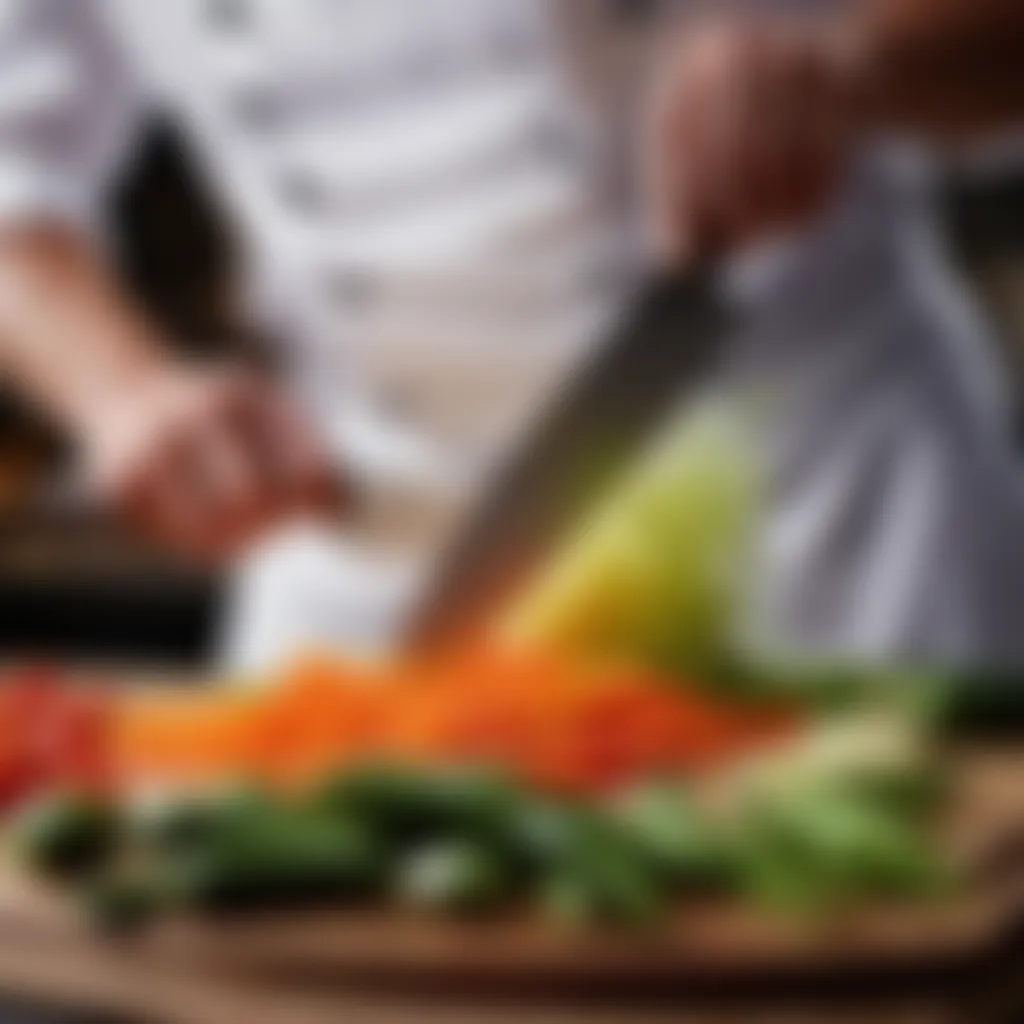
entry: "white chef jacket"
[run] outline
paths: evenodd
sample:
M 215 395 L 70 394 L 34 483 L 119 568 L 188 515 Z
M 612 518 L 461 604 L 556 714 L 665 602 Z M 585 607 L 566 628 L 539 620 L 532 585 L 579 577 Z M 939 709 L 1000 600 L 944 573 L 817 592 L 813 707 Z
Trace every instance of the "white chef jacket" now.
M 285 375 L 354 484 L 363 520 L 400 517 L 443 522 L 524 415 L 599 329 L 608 312 L 622 246 L 613 244 L 593 121 L 570 81 L 551 6 L 540 0 L 106 0 L 4 0 L 0 5 L 0 222 L 42 216 L 91 225 L 103 187 L 124 160 L 140 116 L 155 108 L 178 120 L 233 223 L 244 254 L 249 307 L 263 331 L 282 339 Z M 408 549 L 368 552 L 367 544 L 303 527 L 262 546 L 241 569 L 228 640 L 232 661 L 251 667 L 312 639 L 369 647 L 389 637 L 414 570 Z
M 937 155 L 891 139 L 867 153 L 831 214 L 803 236 L 744 255 L 731 268 L 734 297 L 746 306 L 745 326 L 731 350 L 726 378 L 744 394 L 756 393 L 756 420 L 768 484 L 755 590 L 749 614 L 751 643 L 784 654 L 848 655 L 915 664 L 1018 670 L 1024 661 L 1024 478 L 1015 428 L 1021 410 L 1002 341 L 957 266 L 941 216 L 941 174 L 959 162 L 961 172 L 984 178 L 1020 164 L 1020 146 L 983 145 L 971 153 Z
M 622 247 L 611 243 L 588 125 L 570 87 L 549 17 L 556 4 L 531 0 L 4 0 L 0 4 L 0 223 L 41 215 L 88 225 L 140 111 L 154 104 L 178 117 L 236 226 L 247 260 L 254 307 L 287 343 L 288 379 L 366 494 L 399 492 L 420 502 L 464 492 L 503 438 L 600 329 L 611 293 L 607 268 Z M 734 346 L 728 379 L 772 384 L 760 433 L 769 467 L 761 567 L 749 617 L 756 642 L 880 656 L 1019 662 L 1024 656 L 1022 502 L 990 336 L 942 254 L 928 179 L 879 161 L 863 169 L 832 216 L 798 241 L 755 288 L 738 289 L 756 316 Z M 302 643 L 321 641 L 371 648 L 391 641 L 417 588 L 420 560 L 370 554 L 366 546 L 308 529 L 274 539 L 241 570 L 227 652 L 236 666 L 263 666 Z

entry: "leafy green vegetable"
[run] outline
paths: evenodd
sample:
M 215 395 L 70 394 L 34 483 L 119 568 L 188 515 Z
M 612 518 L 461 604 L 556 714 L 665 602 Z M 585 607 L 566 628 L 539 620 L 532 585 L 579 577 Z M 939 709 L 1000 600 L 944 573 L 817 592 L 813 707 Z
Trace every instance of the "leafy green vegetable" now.
M 910 812 L 911 797 L 916 793 L 922 797 L 917 807 L 924 809 L 926 792 L 938 779 L 928 735 L 914 717 L 869 708 L 866 712 L 850 713 L 826 720 L 778 751 L 764 756 L 733 773 L 733 783 L 737 792 L 768 800 L 817 791 L 872 795 L 880 801 L 906 803 Z
M 135 833 L 143 849 L 167 866 L 171 886 L 183 902 L 209 909 L 241 909 L 262 903 L 319 899 L 340 899 L 371 892 L 381 879 L 384 868 L 381 848 L 372 832 L 361 823 L 273 797 L 255 786 L 237 786 L 221 792 L 184 799 L 146 810 L 137 821 Z
M 86 915 L 96 928 L 107 933 L 120 934 L 137 930 L 155 918 L 167 903 L 167 893 L 158 879 L 139 873 L 116 873 L 98 878 L 86 886 L 83 893 L 83 899 Z
M 506 825 L 505 838 L 513 858 L 534 874 L 551 870 L 563 865 L 571 859 L 585 838 L 593 813 L 575 803 L 541 796 L 534 796 L 523 800 L 511 813 Z
M 503 634 L 515 642 L 621 656 L 690 670 L 717 662 L 731 646 L 735 607 L 749 546 L 755 501 L 753 469 L 737 418 L 717 408 L 677 424 L 621 482 L 513 609 L 503 624 Z
M 383 867 L 379 849 L 369 833 L 358 825 L 296 813 L 237 822 L 180 856 L 173 865 L 179 894 L 185 902 L 210 910 L 240 910 L 271 903 L 345 900 L 370 895 L 379 886 Z
M 715 829 L 687 798 L 678 785 L 658 784 L 639 788 L 630 793 L 617 805 L 617 819 L 624 831 L 638 846 L 656 869 L 678 885 L 699 885 L 721 883 L 726 866 L 720 841 Z
M 135 807 L 130 818 L 131 831 L 140 844 L 171 856 L 211 843 L 222 834 L 236 828 L 244 828 L 261 821 L 277 821 L 286 808 L 262 788 L 250 783 L 237 783 L 203 793 L 145 802 Z
M 951 875 L 936 853 L 919 818 L 871 794 L 835 786 L 819 785 L 794 790 L 761 792 L 734 824 L 730 846 L 734 881 L 739 890 L 772 907 L 816 914 L 875 894 L 917 900 L 946 892 Z
M 537 890 L 540 906 L 557 919 L 573 924 L 604 921 L 633 926 L 648 925 L 655 921 L 666 905 L 667 890 L 644 858 L 624 845 L 594 844 L 578 851 L 577 856 L 542 878 Z
M 679 780 L 639 786 L 603 804 L 536 792 L 489 771 L 367 766 L 340 773 L 312 794 L 283 797 L 248 785 L 144 808 L 125 829 L 112 809 L 81 797 L 63 797 L 39 806 L 19 824 L 20 849 L 43 872 L 63 879 L 92 873 L 82 899 L 99 926 L 126 930 L 176 906 L 208 911 L 243 911 L 287 904 L 349 905 L 352 901 L 393 899 L 414 907 L 457 913 L 497 911 L 515 900 L 531 901 L 560 921 L 640 926 L 656 920 L 675 900 L 709 890 L 739 895 L 775 909 L 813 914 L 872 897 L 923 899 L 948 891 L 951 873 L 934 851 L 929 832 L 936 776 L 917 720 L 875 712 L 836 718 L 785 748 L 717 776 L 717 787 L 691 794 Z
M 410 841 L 455 831 L 488 836 L 501 830 L 520 797 L 518 789 L 504 776 L 488 770 L 447 768 L 428 771 L 391 765 L 366 765 L 340 774 L 330 781 L 314 796 L 313 805 L 326 812 L 357 818 L 392 841 Z
M 445 910 L 462 913 L 490 909 L 504 900 L 511 893 L 511 876 L 506 863 L 496 852 L 481 843 L 463 839 L 437 840 L 413 850 L 398 865 L 395 878 L 395 892 L 400 902 L 422 909 Z
M 29 863 L 43 872 L 57 876 L 72 876 L 89 872 L 97 868 L 111 855 L 117 842 L 119 825 L 118 816 L 109 805 L 91 797 L 78 794 L 57 794 L 30 805 L 16 820 L 13 827 L 15 843 Z
M 537 808 L 544 811 L 547 823 L 547 842 L 536 848 L 545 855 L 538 860 L 534 886 L 539 904 L 554 916 L 569 923 L 584 923 L 589 920 L 634 925 L 649 924 L 665 906 L 670 890 L 670 881 L 663 862 L 654 851 L 609 813 L 577 805 Z M 537 818 L 535 826 L 545 819 Z

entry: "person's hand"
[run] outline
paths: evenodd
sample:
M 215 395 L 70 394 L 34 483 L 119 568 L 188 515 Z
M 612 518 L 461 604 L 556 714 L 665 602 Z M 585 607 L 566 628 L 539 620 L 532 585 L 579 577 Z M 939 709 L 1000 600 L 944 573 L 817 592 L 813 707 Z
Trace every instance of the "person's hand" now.
M 338 489 L 331 465 L 303 419 L 280 391 L 257 375 L 237 370 L 177 368 L 156 374 L 119 400 L 96 412 L 83 439 L 89 483 L 102 500 L 155 541 L 187 557 L 207 562 L 228 559 L 270 525 L 289 516 L 323 510 L 338 501 Z
M 652 96 L 646 154 L 654 241 L 662 257 L 675 264 L 727 254 L 766 235 L 802 225 L 821 212 L 838 185 L 861 120 L 861 82 L 852 53 L 833 38 L 801 26 L 742 22 L 710 25 L 692 31 L 670 51 L 662 67 Z

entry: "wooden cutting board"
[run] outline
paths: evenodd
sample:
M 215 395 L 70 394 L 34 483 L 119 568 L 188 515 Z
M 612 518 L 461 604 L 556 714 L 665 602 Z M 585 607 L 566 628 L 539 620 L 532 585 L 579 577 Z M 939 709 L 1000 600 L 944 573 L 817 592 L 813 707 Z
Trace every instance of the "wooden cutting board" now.
M 1014 989 L 1016 941 L 1024 935 L 1024 745 L 958 751 L 956 798 L 947 826 L 948 840 L 969 871 L 970 882 L 960 897 L 946 905 L 918 908 L 876 906 L 828 923 L 780 921 L 735 905 L 684 906 L 661 928 L 651 933 L 571 935 L 528 918 L 458 923 L 382 914 L 329 913 L 250 918 L 217 922 L 173 922 L 144 936 L 113 942 L 92 935 L 63 896 L 27 884 L 13 869 L 0 874 L 0 992 L 170 1022 L 272 1024 L 327 1020 L 412 1021 L 547 1020 L 567 1024 L 577 1018 L 636 1024 L 651 1020 L 749 1021 L 858 1020 L 984 1020 L 981 1003 L 1021 998 Z

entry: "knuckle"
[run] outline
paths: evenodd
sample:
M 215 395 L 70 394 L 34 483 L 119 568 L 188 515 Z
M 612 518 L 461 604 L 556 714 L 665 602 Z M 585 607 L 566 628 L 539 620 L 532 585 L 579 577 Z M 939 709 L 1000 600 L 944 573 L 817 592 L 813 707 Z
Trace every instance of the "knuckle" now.
M 710 22 L 696 29 L 690 42 L 688 56 L 694 67 L 717 68 L 725 64 L 730 64 L 748 47 L 752 33 L 749 26 L 735 21 L 724 20 Z
M 677 96 L 704 89 L 720 78 L 724 69 L 732 65 L 735 59 L 735 54 L 740 44 L 738 27 L 730 23 L 710 22 L 693 29 L 683 37 L 672 60 L 669 84 L 672 91 Z
M 252 384 L 241 371 L 229 370 L 219 372 L 213 375 L 200 390 L 198 401 L 204 412 L 210 418 L 217 421 L 233 415 L 251 400 Z
M 138 506 L 149 486 L 153 473 L 152 462 L 140 453 L 117 452 L 111 457 L 103 458 L 94 465 L 90 473 L 93 487 L 103 502 L 119 512 L 127 512 Z
M 205 406 L 214 418 L 219 418 L 234 411 L 245 399 L 245 389 L 241 382 L 231 378 L 219 378 L 212 381 L 205 397 Z
M 116 512 L 123 514 L 136 510 L 145 487 L 144 478 L 141 473 L 112 470 L 100 475 L 97 480 L 97 490 L 102 501 Z

